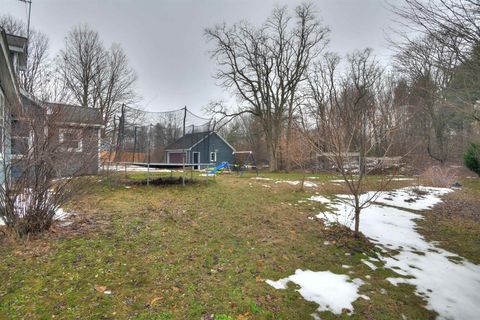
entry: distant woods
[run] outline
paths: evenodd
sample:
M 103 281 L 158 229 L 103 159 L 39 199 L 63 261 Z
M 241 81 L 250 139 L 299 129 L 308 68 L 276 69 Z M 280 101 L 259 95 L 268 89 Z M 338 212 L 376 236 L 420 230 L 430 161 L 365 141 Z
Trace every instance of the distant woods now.
M 214 114 L 221 116 L 226 124 L 222 132 L 241 148 L 256 149 L 262 153 L 258 158 L 268 160 L 271 170 L 300 168 L 297 149 L 293 144 L 300 144 L 307 150 L 304 161 L 314 161 L 314 154 L 333 151 L 356 152 L 363 156 L 406 156 L 415 164 L 459 162 L 470 141 L 479 138 L 480 102 L 480 2 L 471 0 L 406 0 L 390 8 L 398 19 L 397 32 L 390 41 L 394 54 L 390 65 L 380 64 L 371 49 L 360 49 L 343 57 L 328 51 L 329 29 L 321 21 L 313 5 L 303 4 L 290 11 L 285 7 L 276 8 L 262 25 L 253 25 L 243 21 L 232 25 L 221 24 L 205 30 L 206 38 L 212 46 L 211 57 L 218 67 L 216 77 L 221 85 L 237 97 L 237 106 L 228 106 L 220 101 L 211 104 L 208 109 Z M 305 137 L 311 142 L 305 147 Z
M 67 103 L 100 109 L 103 119 L 104 128 L 102 132 L 103 137 L 111 126 L 114 115 L 124 103 L 129 104 L 136 102 L 138 97 L 135 90 L 136 74 L 129 65 L 127 56 L 120 45 L 115 43 L 106 47 L 98 32 L 85 25 L 79 25 L 72 28 L 65 38 L 64 48 L 58 53 L 50 56 L 48 36 L 36 30 L 31 31 L 28 46 L 28 58 L 26 71 L 19 71 L 20 86 L 39 101 L 49 102 L 53 101 Z M 0 16 L 0 24 L 6 32 L 15 35 L 26 36 L 26 27 L 24 23 L 8 15 Z

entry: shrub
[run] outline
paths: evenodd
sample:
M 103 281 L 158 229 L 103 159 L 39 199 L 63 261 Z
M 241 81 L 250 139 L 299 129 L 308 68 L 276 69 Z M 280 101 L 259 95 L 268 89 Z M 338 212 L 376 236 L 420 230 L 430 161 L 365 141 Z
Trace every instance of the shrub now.
M 464 155 L 464 162 L 466 167 L 480 176 L 480 144 L 471 143 Z
M 426 179 L 430 180 L 432 186 L 437 187 L 450 187 L 456 180 L 456 172 L 452 168 L 446 167 L 436 166 L 432 166 L 425 171 L 421 176 Z

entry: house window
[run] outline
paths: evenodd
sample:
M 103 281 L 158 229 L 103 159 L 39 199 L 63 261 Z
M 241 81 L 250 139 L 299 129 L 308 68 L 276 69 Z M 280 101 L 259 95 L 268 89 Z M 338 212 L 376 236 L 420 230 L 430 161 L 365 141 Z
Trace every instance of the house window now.
M 29 149 L 30 143 L 29 144 L 30 138 L 30 133 L 29 126 L 27 121 L 16 119 L 12 119 L 11 136 L 11 151 L 12 155 L 17 156 L 27 155 Z
M 216 152 L 210 152 L 210 162 L 216 162 Z
M 59 132 L 60 149 L 64 151 L 71 152 L 82 152 L 83 149 L 82 132 L 80 129 L 68 129 L 62 128 Z
M 11 138 L 12 150 L 12 154 L 15 155 L 25 155 L 28 153 L 29 143 L 29 138 L 27 137 L 13 137 Z

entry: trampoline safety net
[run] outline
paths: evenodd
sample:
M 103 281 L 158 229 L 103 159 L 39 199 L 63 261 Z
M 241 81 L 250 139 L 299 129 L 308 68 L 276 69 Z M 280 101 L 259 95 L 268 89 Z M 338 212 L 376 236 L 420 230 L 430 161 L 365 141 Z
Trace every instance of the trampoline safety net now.
M 120 112 L 116 115 L 111 127 L 107 129 L 107 133 L 102 150 L 102 161 L 110 163 L 123 163 L 150 164 L 158 167 L 162 165 L 169 166 L 188 164 L 207 164 L 209 158 L 200 158 L 201 153 L 207 155 L 211 152 L 209 140 L 215 124 L 213 119 L 202 118 L 192 113 L 186 108 L 165 112 L 153 112 L 141 110 L 126 106 L 122 106 Z M 202 148 L 202 152 L 193 152 L 191 147 Z

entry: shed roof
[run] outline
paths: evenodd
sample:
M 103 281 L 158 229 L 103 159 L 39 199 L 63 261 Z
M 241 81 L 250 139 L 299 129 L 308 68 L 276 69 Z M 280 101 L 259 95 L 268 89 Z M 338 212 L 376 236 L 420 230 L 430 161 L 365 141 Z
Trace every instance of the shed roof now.
M 52 103 L 48 102 L 47 106 L 53 109 L 53 112 L 57 112 L 62 118 L 62 122 L 69 123 L 74 123 L 90 125 L 102 125 L 103 121 L 101 113 L 99 109 L 87 107 L 73 105 L 60 103 Z
M 197 132 L 195 133 L 190 133 L 183 136 L 177 140 L 166 147 L 166 150 L 172 150 L 189 149 L 206 137 L 212 132 Z
M 43 104 L 30 97 L 26 94 L 21 93 L 21 96 L 23 111 L 30 114 L 36 110 L 45 110 L 42 106 L 46 107 L 48 114 L 53 114 L 58 117 L 58 121 L 67 124 L 95 126 L 101 126 L 103 122 L 102 120 L 102 116 L 99 109 L 85 107 L 59 103 L 52 103 L 48 102 Z
M 196 133 L 191 133 L 187 134 L 165 148 L 165 150 L 183 150 L 183 149 L 187 150 L 192 148 L 206 138 L 211 135 L 215 135 L 227 145 L 233 152 L 236 149 L 228 143 L 222 136 L 215 132 L 198 132 Z

